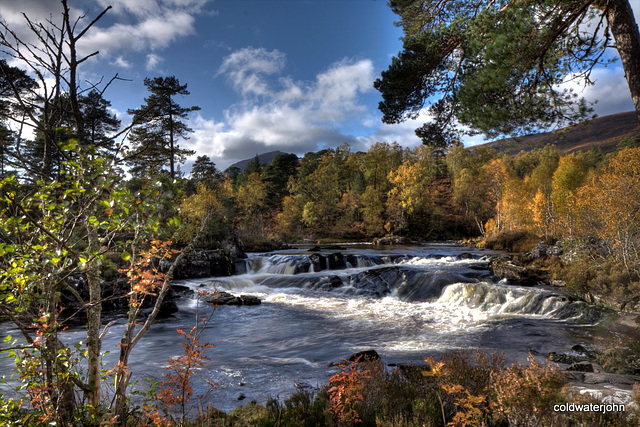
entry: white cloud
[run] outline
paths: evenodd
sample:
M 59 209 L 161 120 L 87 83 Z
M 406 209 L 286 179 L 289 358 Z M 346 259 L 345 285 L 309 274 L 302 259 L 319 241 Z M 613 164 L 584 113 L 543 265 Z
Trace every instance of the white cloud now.
M 270 95 L 271 93 L 264 78 L 265 76 L 279 73 L 284 67 L 286 59 L 285 54 L 277 50 L 268 51 L 263 48 L 255 48 L 249 47 L 234 52 L 226 57 L 223 62 L 218 71 L 218 75 L 224 75 L 232 85 L 234 89 L 244 96 L 251 95 Z
M 262 48 L 244 48 L 225 57 L 217 74 L 225 77 L 233 88 L 244 97 L 242 101 L 226 110 L 224 123 L 207 120 L 199 116 L 191 124 L 195 131 L 189 145 L 200 154 L 210 155 L 222 168 L 237 160 L 265 151 L 278 150 L 302 154 L 329 146 L 334 147 L 347 142 L 359 148 L 367 148 L 357 138 L 338 130 L 341 126 L 366 113 L 366 108 L 361 104 L 360 95 L 373 90 L 372 83 L 375 78 L 371 60 L 344 60 L 333 64 L 326 70 L 318 74 L 313 81 L 305 82 L 294 81 L 290 76 L 282 76 L 286 60 L 285 54 L 277 50 L 269 51 Z
M 146 65 L 145 67 L 147 71 L 157 71 L 159 64 L 163 62 L 164 60 L 165 59 L 155 54 L 149 54 L 147 55 L 146 56 Z
M 132 65 L 129 61 L 125 60 L 122 56 L 118 56 L 111 64 L 122 68 L 128 69 L 132 67 Z
M 195 17 L 187 13 L 176 11 L 168 11 L 160 15 L 151 16 L 135 24 L 127 24 L 117 23 L 107 28 L 96 27 L 81 40 L 78 47 L 85 54 L 96 51 L 106 54 L 110 54 L 114 52 L 155 50 L 165 48 L 178 39 L 195 33 L 194 27 Z
M 131 62 L 125 55 L 135 52 L 157 51 L 165 48 L 179 39 L 195 34 L 195 17 L 199 14 L 213 14 L 204 8 L 212 0 L 100 0 L 96 1 L 77 0 L 71 11 L 72 19 L 85 16 L 78 24 L 80 30 L 109 5 L 113 6 L 112 10 L 108 11 L 105 19 L 100 21 L 78 42 L 78 50 L 81 55 L 86 55 L 100 50 L 101 57 L 118 54 L 116 59 L 111 58 L 110 62 L 120 65 Z M 4 20 L 24 41 L 31 42 L 35 41 L 34 35 L 28 30 L 23 13 L 35 22 L 46 23 L 47 19 L 51 19 L 58 25 L 61 18 L 61 9 L 59 1 L 45 0 L 0 0 L 0 19 Z M 105 26 L 108 21 L 115 18 L 116 22 L 111 25 Z
M 574 90 L 579 96 L 583 97 L 590 102 L 597 102 L 593 107 L 597 115 L 602 116 L 625 111 L 630 111 L 634 109 L 627 81 L 624 76 L 624 72 L 620 66 L 610 66 L 606 68 L 600 68 L 594 69 L 590 77 L 594 84 L 585 86 L 584 81 L 580 79 L 569 80 L 563 86 Z
M 329 70 L 318 75 L 315 87 L 311 90 L 310 97 L 317 105 L 317 111 L 321 119 L 338 121 L 347 114 L 364 113 L 365 107 L 357 104 L 359 94 L 372 90 L 372 83 L 374 79 L 373 63 L 368 60 L 362 60 L 355 63 L 345 60 L 331 66 Z

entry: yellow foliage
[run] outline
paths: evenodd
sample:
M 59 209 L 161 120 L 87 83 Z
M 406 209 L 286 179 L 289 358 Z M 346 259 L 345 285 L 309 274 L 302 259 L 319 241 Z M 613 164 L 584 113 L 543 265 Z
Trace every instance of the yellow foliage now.
M 286 196 L 283 200 L 283 209 L 281 213 L 277 214 L 276 219 L 279 232 L 286 237 L 295 237 L 296 231 L 300 226 L 302 218 L 302 213 L 299 205 L 294 197 L 290 196 Z
M 203 183 L 199 183 L 197 187 L 197 193 L 186 198 L 181 202 L 180 209 L 180 213 L 185 219 L 192 220 L 202 221 L 205 217 L 213 212 L 221 210 L 222 205 L 218 196 Z
M 255 172 L 248 175 L 246 184 L 237 189 L 236 200 L 238 208 L 247 216 L 257 213 L 264 205 L 267 194 L 267 187 L 259 173 Z
M 411 214 L 422 204 L 426 196 L 426 191 L 429 175 L 429 171 L 424 168 L 420 163 L 416 162 L 406 161 L 399 166 L 397 170 L 389 172 L 388 179 L 393 186 L 389 192 L 389 196 L 393 198 L 401 207 L 406 213 Z
M 579 190 L 579 207 L 583 214 L 581 225 L 583 233 L 600 235 L 609 240 L 627 265 L 631 262 L 638 263 L 638 246 L 640 246 L 640 148 L 628 148 L 618 153 L 606 163 L 599 173 L 592 176 L 590 181 Z

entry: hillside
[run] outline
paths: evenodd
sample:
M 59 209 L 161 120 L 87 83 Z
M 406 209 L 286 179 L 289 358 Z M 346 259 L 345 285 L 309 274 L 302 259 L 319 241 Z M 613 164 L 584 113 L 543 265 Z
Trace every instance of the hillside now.
M 259 154 L 258 157 L 260 164 L 265 165 L 269 165 L 276 156 L 280 154 L 288 154 L 280 151 L 272 151 L 265 153 Z M 231 165 L 226 169 L 230 169 L 236 167 L 243 171 L 244 171 L 250 162 L 254 160 L 255 156 L 247 159 L 242 160 Z
M 555 131 L 513 138 L 507 138 L 476 146 L 483 146 L 490 147 L 513 154 L 519 152 L 543 147 L 548 144 L 556 145 L 560 151 L 565 154 L 588 149 L 593 146 L 598 147 L 605 153 L 615 151 L 619 142 L 627 138 L 635 138 L 640 139 L 640 124 L 635 112 L 625 112 L 596 118 L 589 121 Z

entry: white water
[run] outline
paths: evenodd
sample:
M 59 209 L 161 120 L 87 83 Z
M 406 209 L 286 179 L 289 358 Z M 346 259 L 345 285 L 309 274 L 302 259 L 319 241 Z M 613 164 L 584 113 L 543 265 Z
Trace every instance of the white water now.
M 245 264 L 247 273 L 236 276 L 175 282 L 198 291 L 224 291 L 258 296 L 263 302 L 261 306 L 241 307 L 225 306 L 214 309 L 192 297 L 182 297 L 177 317 L 157 323 L 133 351 L 131 369 L 137 378 L 154 377 L 161 380 L 167 359 L 180 354 L 179 337 L 175 332 L 176 328 L 190 329 L 197 315 L 212 317 L 200 339 L 217 345 L 207 353 L 211 359 L 206 368 L 198 372 L 203 376 L 195 393 L 204 393 L 210 382 L 218 383 L 209 400 L 217 407 L 226 410 L 252 400 L 263 402 L 269 397 L 284 397 L 294 391 L 294 382 L 305 382 L 314 385 L 324 384 L 335 369 L 330 364 L 359 351 L 375 348 L 387 363 L 421 362 L 424 356 L 453 349 L 483 349 L 504 351 L 510 360 L 524 360 L 531 349 L 543 353 L 568 349 L 580 339 L 572 331 L 579 303 L 573 303 L 551 291 L 533 288 L 521 288 L 493 282 L 485 269 L 487 262 L 476 259 L 456 259 L 462 248 L 436 247 L 377 252 L 352 248 L 340 251 L 344 256 L 342 268 L 328 270 L 330 253 L 310 254 L 300 250 L 287 253 L 251 255 Z M 112 327 L 102 348 L 114 354 L 105 358 L 106 366 L 114 362 L 123 325 Z M 241 402 L 236 399 L 242 392 L 248 399 Z M 80 332 L 67 339 L 79 339 Z

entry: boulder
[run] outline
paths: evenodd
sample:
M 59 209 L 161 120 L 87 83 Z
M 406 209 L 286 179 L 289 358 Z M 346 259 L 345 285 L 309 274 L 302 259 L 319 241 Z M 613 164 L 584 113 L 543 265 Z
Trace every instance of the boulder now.
M 223 305 L 234 305 L 238 306 L 243 305 L 257 305 L 261 304 L 261 300 L 257 297 L 249 295 L 245 295 L 235 296 L 229 293 L 225 292 L 216 292 L 206 297 L 205 300 L 209 304 L 218 306 Z
M 546 282 L 546 279 L 540 271 L 523 267 L 515 264 L 511 261 L 499 258 L 495 258 L 490 261 L 489 267 L 490 271 L 496 276 L 501 279 L 507 279 L 508 283 L 512 285 L 525 286 L 534 286 L 541 282 Z
M 184 279 L 229 276 L 236 273 L 236 268 L 242 255 L 235 247 L 225 247 L 225 248 L 213 250 L 195 250 L 181 258 L 174 270 L 173 275 L 173 279 Z M 172 261 L 166 260 L 161 260 L 159 268 L 165 272 L 171 267 Z
M 544 243 L 538 243 L 530 252 L 529 254 L 531 258 L 536 259 L 543 258 L 547 257 L 547 253 L 550 246 Z
M 472 259 L 474 258 L 472 254 L 467 252 L 462 252 L 464 253 L 460 253 L 457 257 L 458 260 L 463 260 Z
M 310 261 L 313 266 L 313 271 L 317 272 L 320 271 L 327 269 L 327 260 L 325 256 L 321 254 L 317 253 L 314 253 L 308 257 Z
M 102 315 L 104 322 L 127 316 L 129 299 L 127 295 L 130 291 L 130 286 L 126 277 L 120 277 L 103 283 L 101 292 L 102 304 Z M 79 302 L 71 291 L 64 289 L 60 296 L 64 308 L 60 316 L 62 322 L 67 326 L 84 326 L 87 320 L 85 307 Z M 158 319 L 170 317 L 178 311 L 176 300 L 180 298 L 182 293 L 191 295 L 192 291 L 188 288 L 177 285 L 172 285 L 164 299 L 157 316 Z M 89 293 L 87 281 L 83 274 L 74 274 L 67 279 L 70 287 L 85 301 L 89 301 Z M 153 309 L 157 299 L 155 295 L 145 298 L 140 314 L 144 316 L 149 315 Z
M 592 364 L 590 362 L 584 361 L 582 362 L 577 362 L 573 363 L 566 369 L 567 371 L 588 372 L 594 372 L 594 368 Z
M 376 245 L 400 245 L 405 244 L 409 241 L 406 237 L 400 236 L 389 236 L 385 237 L 374 239 L 373 244 Z
M 403 272 L 396 268 L 392 267 L 383 267 L 381 268 L 366 270 L 350 276 L 351 284 L 354 289 L 358 290 L 358 293 L 379 297 L 385 296 L 391 293 L 397 283 L 401 283 L 405 277 Z
M 252 306 L 261 304 L 261 301 L 258 297 L 250 295 L 241 295 L 237 298 L 240 300 L 242 306 L 243 305 Z
M 558 363 L 566 364 L 571 365 L 580 362 L 584 362 L 585 358 L 581 356 L 573 355 L 562 353 L 550 352 L 547 357 L 550 361 Z
M 350 356 L 347 360 L 352 362 L 356 362 L 375 361 L 381 359 L 379 355 L 376 350 L 372 349 L 371 350 L 367 350 L 355 353 Z
M 339 253 L 333 253 L 327 256 L 327 260 L 329 269 L 333 270 L 340 269 L 345 269 L 346 267 L 345 258 L 343 254 L 338 252 Z

